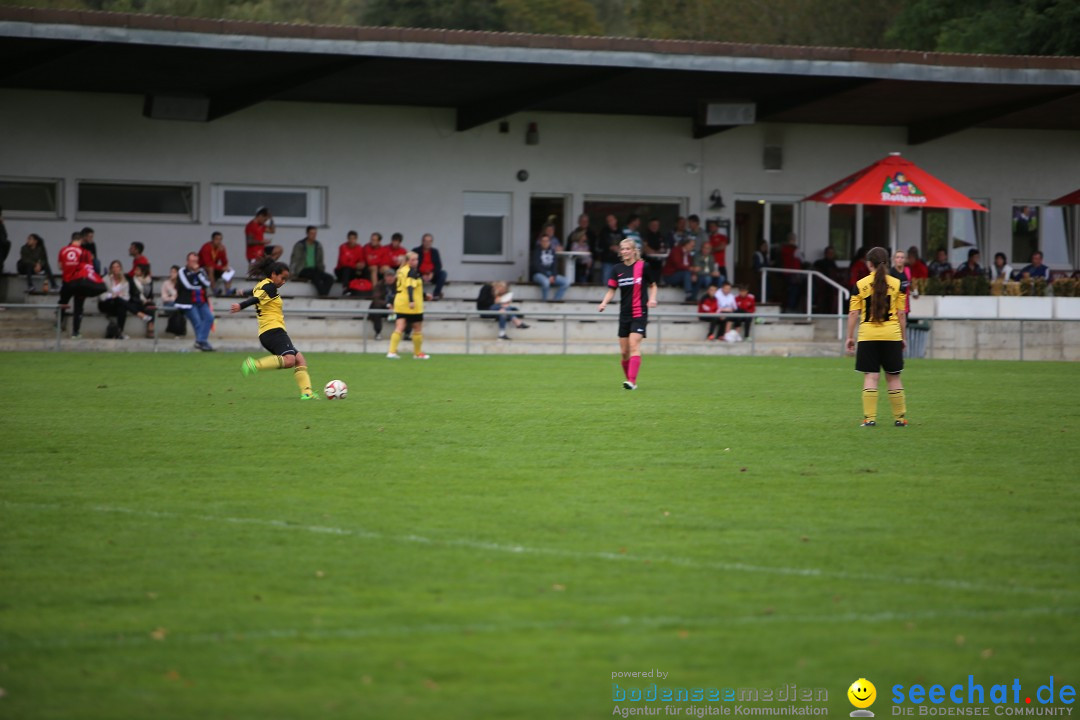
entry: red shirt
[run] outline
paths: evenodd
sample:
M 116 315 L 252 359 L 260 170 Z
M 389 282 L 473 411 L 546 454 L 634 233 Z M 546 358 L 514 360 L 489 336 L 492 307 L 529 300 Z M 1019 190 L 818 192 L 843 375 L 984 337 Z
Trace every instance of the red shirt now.
M 745 296 L 741 295 L 736 295 L 735 301 L 738 309 L 748 313 L 754 313 L 756 309 L 756 301 L 755 296 L 751 293 L 747 293 Z
M 928 278 L 929 274 L 927 265 L 920 259 L 908 267 L 910 274 L 910 279 Z
M 219 248 L 215 248 L 212 242 L 207 242 L 201 248 L 199 252 L 199 259 L 201 267 L 217 270 L 225 270 L 228 266 L 227 254 L 224 245 Z
M 366 262 L 369 267 L 377 267 L 390 266 L 390 260 L 389 247 L 380 245 L 376 246 L 370 244 L 363 246 L 365 252 L 364 256 Z
M 796 245 L 786 244 L 781 247 L 781 265 L 786 269 L 801 269 L 802 265 L 798 257 L 798 249 Z
M 400 266 L 400 258 L 407 254 L 408 251 L 403 247 L 399 245 L 396 249 L 392 244 L 387 249 L 387 254 L 389 258 L 389 264 L 391 268 L 396 268 Z
M 435 265 L 432 259 L 432 253 L 428 250 L 422 250 L 419 259 L 418 270 L 422 275 L 435 272 Z
M 669 275 L 682 270 L 690 270 L 690 264 L 689 259 L 681 246 L 677 246 L 670 251 L 666 262 L 662 274 Z
M 860 279 L 867 276 L 870 272 L 866 265 L 865 260 L 853 260 L 850 270 L 849 283 L 850 287 L 854 288 Z
M 245 236 L 247 244 L 246 252 L 246 256 L 249 261 L 255 260 L 259 260 L 263 255 L 266 242 L 265 235 L 265 225 L 252 218 L 245 227 Z
M 132 267 L 130 271 L 126 274 L 129 278 L 134 276 L 137 268 L 141 265 L 148 266 L 150 265 L 149 260 L 145 256 L 140 254 L 134 257 Z
M 79 246 L 69 244 L 60 250 L 58 256 L 61 269 L 63 282 L 71 282 L 82 277 L 84 266 L 93 263 L 93 255 L 88 251 Z
M 354 269 L 359 264 L 365 262 L 365 250 L 364 246 L 358 244 L 354 245 L 350 245 L 346 242 L 339 246 L 339 252 L 337 264 L 335 269 L 347 268 Z
M 709 296 L 707 295 L 702 298 L 698 305 L 698 313 L 705 314 L 714 314 L 718 312 L 718 304 L 715 296 Z
M 717 264 L 721 267 L 726 267 L 726 253 L 729 242 L 727 235 L 716 233 L 709 237 L 710 243 L 714 249 L 714 258 Z

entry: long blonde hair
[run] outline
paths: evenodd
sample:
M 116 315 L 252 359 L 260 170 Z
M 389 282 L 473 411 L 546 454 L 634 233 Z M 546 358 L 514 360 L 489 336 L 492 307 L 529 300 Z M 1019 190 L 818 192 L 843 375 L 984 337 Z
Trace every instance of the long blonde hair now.
M 641 259 L 641 253 L 636 241 L 630 238 L 624 238 L 620 243 L 620 248 L 623 244 L 630 243 L 632 249 L 634 253 L 634 263 Z
M 410 251 L 402 255 L 399 261 L 399 267 L 406 265 L 409 261 L 414 258 L 419 259 L 418 253 Z

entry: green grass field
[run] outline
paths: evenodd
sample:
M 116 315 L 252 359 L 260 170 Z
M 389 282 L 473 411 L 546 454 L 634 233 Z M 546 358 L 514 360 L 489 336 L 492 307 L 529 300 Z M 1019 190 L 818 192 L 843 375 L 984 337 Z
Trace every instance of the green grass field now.
M 1049 680 L 1078 685 L 1080 394 L 1075 364 L 914 361 L 906 372 L 911 427 L 858 429 L 860 380 L 848 359 L 646 357 L 637 392 L 623 392 L 616 357 L 437 357 L 425 363 L 352 355 L 311 355 L 315 383 L 341 377 L 351 388 L 346 402 L 299 403 L 291 372 L 240 377 L 240 355 L 8 354 L 2 380 L 0 522 L 0 718 L 600 718 L 613 716 L 612 673 L 661 669 L 672 687 L 826 687 L 830 716 L 848 716 L 847 685 L 864 676 L 878 685 L 877 717 L 889 716 L 889 690 L 895 683 L 1022 682 L 1026 692 Z

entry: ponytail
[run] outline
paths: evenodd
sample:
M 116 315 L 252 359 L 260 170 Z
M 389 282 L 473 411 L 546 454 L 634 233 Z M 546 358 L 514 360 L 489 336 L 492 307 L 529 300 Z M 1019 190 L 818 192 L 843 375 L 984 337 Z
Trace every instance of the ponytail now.
M 888 296 L 888 289 L 886 265 L 890 254 L 882 247 L 876 247 L 867 252 L 866 259 L 874 268 L 874 272 L 870 302 L 869 321 L 879 323 L 887 320 L 890 312 L 890 304 Z
M 282 262 L 274 260 L 272 256 L 264 256 L 252 265 L 249 271 L 249 277 L 256 278 L 269 278 L 271 275 L 280 273 L 289 270 L 289 266 Z

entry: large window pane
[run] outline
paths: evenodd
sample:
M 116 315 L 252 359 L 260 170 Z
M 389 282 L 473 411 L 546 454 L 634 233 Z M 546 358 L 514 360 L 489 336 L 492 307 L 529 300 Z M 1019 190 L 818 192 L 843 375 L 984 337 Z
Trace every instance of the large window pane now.
M 922 257 L 928 263 L 934 259 L 938 250 L 949 250 L 949 211 L 944 209 L 929 208 L 923 210 Z
M 51 216 L 55 217 L 60 215 L 59 198 L 59 181 L 50 180 L 0 179 L 0 208 L 10 215 L 25 213 L 37 216 Z
M 1073 267 L 1069 245 L 1066 219 L 1067 215 L 1067 209 L 1062 207 L 1047 207 L 1042 208 L 1043 223 L 1041 233 L 1041 249 L 1044 254 L 1044 263 L 1052 267 Z
M 77 212 L 103 216 L 167 216 L 193 218 L 194 202 L 194 188 L 190 185 L 149 185 L 129 183 L 80 182 L 78 186 Z
M 223 196 L 224 211 L 226 215 L 246 217 L 253 217 L 258 209 L 264 207 L 269 208 L 275 217 L 307 218 L 308 214 L 308 194 L 304 191 L 246 190 L 226 189 Z
M 1038 206 L 1014 206 L 1012 214 L 1012 261 L 1017 269 L 1029 262 L 1032 254 L 1039 246 L 1039 225 L 1040 215 Z
M 950 209 L 950 237 L 949 260 L 954 268 L 966 262 L 971 249 L 982 251 L 982 236 L 981 229 L 985 213 L 977 211 Z M 981 264 L 985 267 L 988 259 L 984 257 Z
M 890 247 L 889 233 L 890 207 L 865 205 L 862 208 L 863 227 L 862 234 L 862 247 L 870 248 L 878 246 L 885 248 Z
M 795 223 L 794 219 L 795 207 L 794 203 L 769 203 L 770 221 L 770 240 L 772 245 L 778 246 L 786 243 L 789 234 L 795 231 Z
M 854 254 L 856 239 L 856 205 L 834 205 L 829 208 L 829 245 L 835 250 L 837 260 L 850 260 Z
M 463 255 L 478 258 L 501 258 L 505 256 L 512 195 L 508 193 L 486 192 L 465 192 L 463 198 L 464 211 L 463 242 Z

